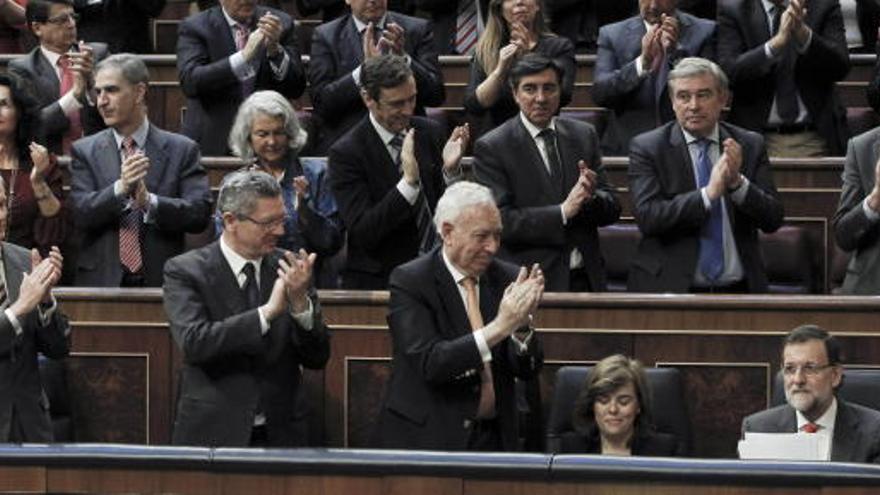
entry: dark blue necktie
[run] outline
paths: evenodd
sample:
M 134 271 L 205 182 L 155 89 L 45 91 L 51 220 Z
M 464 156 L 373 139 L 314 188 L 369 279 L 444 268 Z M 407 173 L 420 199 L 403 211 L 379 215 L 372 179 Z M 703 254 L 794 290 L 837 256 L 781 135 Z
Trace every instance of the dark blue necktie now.
M 700 238 L 699 261 L 698 267 L 709 283 L 717 281 L 724 269 L 722 204 L 720 198 L 711 202 L 710 213 L 701 230 Z M 711 175 L 712 163 L 709 154 L 709 147 L 712 141 L 701 139 L 696 142 L 699 149 L 697 162 L 699 188 L 707 187 Z

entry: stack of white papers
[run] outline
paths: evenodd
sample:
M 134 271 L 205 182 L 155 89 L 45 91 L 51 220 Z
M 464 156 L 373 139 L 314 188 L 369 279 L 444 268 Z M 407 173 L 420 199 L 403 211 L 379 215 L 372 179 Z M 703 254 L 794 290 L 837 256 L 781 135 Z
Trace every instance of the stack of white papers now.
M 801 460 L 826 460 L 821 448 L 820 436 L 815 434 L 781 433 L 758 433 L 746 432 L 743 440 L 739 441 L 738 446 L 739 455 L 741 459 Z

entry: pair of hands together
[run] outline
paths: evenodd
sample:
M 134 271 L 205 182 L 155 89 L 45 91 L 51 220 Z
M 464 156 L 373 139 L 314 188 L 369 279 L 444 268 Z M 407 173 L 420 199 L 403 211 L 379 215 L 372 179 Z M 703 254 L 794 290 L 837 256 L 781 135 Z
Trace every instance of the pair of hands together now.
M 442 152 L 444 172 L 450 175 L 455 175 L 470 139 L 470 132 L 468 123 L 455 128 L 446 143 Z M 417 184 L 420 180 L 418 163 L 415 154 L 415 129 L 410 128 L 405 135 L 401 150 L 400 161 L 404 180 L 411 185 Z

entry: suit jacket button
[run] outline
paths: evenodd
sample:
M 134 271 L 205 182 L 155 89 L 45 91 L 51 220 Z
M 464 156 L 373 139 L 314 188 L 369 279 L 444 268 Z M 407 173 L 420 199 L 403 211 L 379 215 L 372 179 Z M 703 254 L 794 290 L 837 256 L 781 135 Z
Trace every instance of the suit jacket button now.
M 465 429 L 469 429 L 472 425 L 473 421 L 469 419 L 465 419 L 463 422 L 463 428 Z

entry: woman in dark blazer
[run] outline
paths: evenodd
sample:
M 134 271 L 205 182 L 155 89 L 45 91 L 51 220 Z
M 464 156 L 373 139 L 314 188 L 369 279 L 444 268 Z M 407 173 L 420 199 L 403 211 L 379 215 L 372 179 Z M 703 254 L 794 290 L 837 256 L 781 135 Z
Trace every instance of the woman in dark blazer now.
M 655 431 L 651 423 L 650 396 L 643 367 L 638 361 L 616 354 L 603 359 L 589 373 L 576 402 L 573 414 L 573 423 L 577 432 L 564 435 L 561 440 L 560 453 L 581 453 L 615 455 L 661 456 L 679 456 L 677 439 L 672 435 Z
M 536 52 L 557 60 L 564 68 L 561 90 L 560 108 L 566 105 L 572 100 L 576 67 L 573 44 L 569 39 L 555 35 L 546 28 L 541 0 L 491 0 L 485 29 L 480 36 L 471 64 L 470 79 L 464 102 L 465 109 L 472 114 L 480 115 L 489 110 L 492 127 L 496 127 L 519 112 L 507 79 L 507 74 L 516 59 L 527 53 Z

